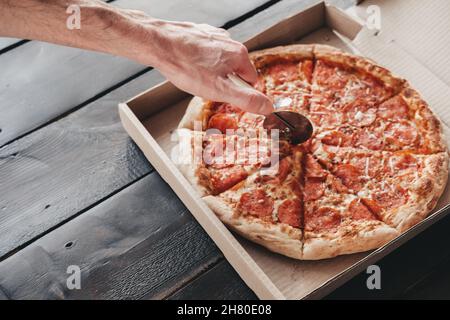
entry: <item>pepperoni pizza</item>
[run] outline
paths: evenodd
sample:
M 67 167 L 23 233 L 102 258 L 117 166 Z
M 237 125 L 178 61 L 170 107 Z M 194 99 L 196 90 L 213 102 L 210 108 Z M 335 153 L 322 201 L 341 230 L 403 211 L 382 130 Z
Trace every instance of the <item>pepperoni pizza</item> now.
M 380 247 L 425 218 L 435 206 L 447 183 L 448 171 L 448 154 L 440 123 L 427 104 L 406 80 L 397 77 L 368 59 L 343 52 L 335 48 L 321 45 L 292 45 L 253 52 L 250 56 L 258 72 L 258 80 L 254 87 L 270 97 L 279 109 L 301 113 L 313 121 L 314 133 L 311 139 L 299 146 L 293 146 L 284 141 L 275 152 L 279 159 L 275 171 L 263 174 L 267 161 L 252 163 L 216 163 L 225 156 L 216 152 L 207 153 L 212 161 L 180 166 L 184 174 L 199 191 L 206 202 L 224 223 L 242 235 L 274 251 L 296 259 L 312 260 L 365 251 Z M 264 116 L 252 114 L 225 103 L 205 101 L 195 96 L 191 102 L 179 126 L 193 138 L 196 133 L 202 137 L 202 145 L 224 146 L 225 141 L 239 139 L 239 135 L 225 135 L 228 130 L 257 130 L 263 127 Z M 269 138 L 256 135 L 253 139 L 259 145 L 270 142 Z M 216 130 L 214 135 L 204 134 L 209 129 Z M 235 153 L 225 155 L 234 159 Z

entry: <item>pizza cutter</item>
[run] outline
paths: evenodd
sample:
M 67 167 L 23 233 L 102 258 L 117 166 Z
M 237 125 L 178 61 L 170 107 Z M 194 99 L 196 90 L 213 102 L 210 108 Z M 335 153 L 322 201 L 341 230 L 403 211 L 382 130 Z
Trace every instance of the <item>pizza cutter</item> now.
M 312 136 L 313 130 L 312 124 L 308 118 L 298 113 L 290 111 L 275 111 L 266 116 L 262 126 L 267 130 L 278 129 L 279 131 L 279 135 L 280 139 L 288 140 L 291 144 L 299 144 L 305 142 Z M 239 86 L 255 89 L 253 87 L 238 76 L 234 74 L 229 74 L 228 77 L 233 83 Z M 278 100 L 274 104 L 274 109 L 276 110 L 282 107 L 288 107 L 293 101 L 287 97 Z

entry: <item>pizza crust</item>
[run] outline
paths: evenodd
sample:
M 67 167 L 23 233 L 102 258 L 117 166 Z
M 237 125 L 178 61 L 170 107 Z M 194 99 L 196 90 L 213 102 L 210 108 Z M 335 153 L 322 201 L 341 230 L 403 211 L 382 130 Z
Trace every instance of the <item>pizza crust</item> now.
M 205 123 L 207 119 L 206 115 L 209 109 L 210 103 L 202 98 L 195 96 L 191 100 L 187 107 L 185 113 L 178 126 L 178 128 L 184 128 L 192 130 L 195 130 L 194 125 L 195 121 L 199 121 L 202 126 L 202 131 L 206 127 L 206 123 Z
M 434 152 L 440 152 L 449 151 L 446 143 L 442 125 L 440 120 L 430 108 L 428 104 L 423 100 L 418 92 L 407 84 L 404 90 L 399 94 L 403 98 L 410 108 L 416 112 L 415 120 L 421 124 L 421 127 L 426 129 L 426 136 L 429 143 L 430 149 Z
M 207 204 L 227 226 L 242 236 L 265 247 L 274 252 L 279 253 L 292 258 L 299 259 L 303 259 L 302 254 L 302 231 L 285 224 L 270 224 L 257 218 L 241 216 L 236 215 L 231 205 L 227 204 L 224 200 L 219 197 L 213 196 L 206 196 L 203 199 Z
M 366 73 L 372 76 L 388 86 L 394 89 L 395 94 L 401 91 L 407 80 L 394 76 L 390 71 L 385 68 L 366 58 L 346 53 L 334 47 L 323 45 L 316 45 L 314 48 L 314 54 L 315 58 L 344 65 Z
M 196 173 L 198 169 L 191 165 L 185 164 L 183 165 L 178 165 L 179 170 L 195 189 L 198 192 L 200 196 L 204 196 L 208 194 L 208 190 L 201 184 L 198 177 Z
M 268 64 L 278 59 L 296 59 L 300 60 L 307 59 L 314 59 L 314 45 L 296 44 L 297 45 L 284 46 L 280 46 L 261 50 L 252 52 L 248 55 L 256 68 L 262 68 Z
M 385 221 L 390 225 L 396 228 L 401 232 L 404 232 L 427 217 L 431 210 L 434 209 L 446 186 L 448 178 L 448 173 L 449 157 L 447 151 L 442 153 L 430 155 L 425 161 L 424 173 L 409 189 L 410 196 L 408 202 L 404 205 L 385 214 Z
M 203 136 L 203 133 L 194 131 L 184 128 L 179 128 L 176 132 L 178 136 L 178 145 L 172 150 L 172 154 L 171 156 L 179 170 L 190 183 L 196 190 L 200 196 L 204 196 L 208 194 L 207 188 L 202 185 L 199 180 L 200 180 L 197 174 L 198 166 L 194 162 L 194 150 L 192 144 L 193 139 L 196 135 Z
M 328 233 L 318 234 L 311 232 L 305 232 L 305 237 L 303 249 L 303 260 L 317 260 L 335 257 L 339 255 L 349 254 L 366 251 L 378 248 L 392 240 L 400 234 L 397 230 L 380 221 L 375 221 L 356 221 L 351 223 L 346 226 L 340 226 L 336 233 L 332 234 Z

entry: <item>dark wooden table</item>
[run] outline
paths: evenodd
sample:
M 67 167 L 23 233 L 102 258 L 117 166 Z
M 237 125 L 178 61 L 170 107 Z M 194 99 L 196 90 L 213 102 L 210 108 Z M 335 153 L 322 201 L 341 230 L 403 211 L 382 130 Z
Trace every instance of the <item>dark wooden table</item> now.
M 13 299 L 161 299 L 252 299 L 257 298 L 237 275 L 211 240 L 164 181 L 159 176 L 121 127 L 117 111 L 117 104 L 164 80 L 155 70 L 120 58 L 32 41 L 22 41 L 15 39 L 0 39 L 0 298 Z M 450 298 L 450 217 L 443 220 L 388 256 L 379 263 L 382 273 L 382 290 L 370 291 L 366 288 L 366 274 L 361 274 L 333 293 L 327 298 Z M 232 36 L 244 38 L 254 27 L 276 18 L 284 17 L 315 1 L 295 0 L 270 1 L 264 0 L 166 0 L 115 0 L 114 5 L 139 9 L 161 18 L 202 22 L 231 29 Z M 81 269 L 81 290 L 69 290 L 66 285 L 68 265 L 78 265 Z M 342 7 L 354 1 L 333 1 Z

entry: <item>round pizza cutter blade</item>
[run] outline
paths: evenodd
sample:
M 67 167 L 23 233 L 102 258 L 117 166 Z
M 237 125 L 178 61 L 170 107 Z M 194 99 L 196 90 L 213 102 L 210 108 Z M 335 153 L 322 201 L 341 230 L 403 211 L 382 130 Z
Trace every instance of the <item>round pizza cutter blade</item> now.
M 263 127 L 268 130 L 278 129 L 280 139 L 288 140 L 292 144 L 300 144 L 308 140 L 312 136 L 313 132 L 313 127 L 310 121 L 304 116 L 298 113 L 290 111 L 276 111 L 266 116 L 265 121 L 264 119 Z

